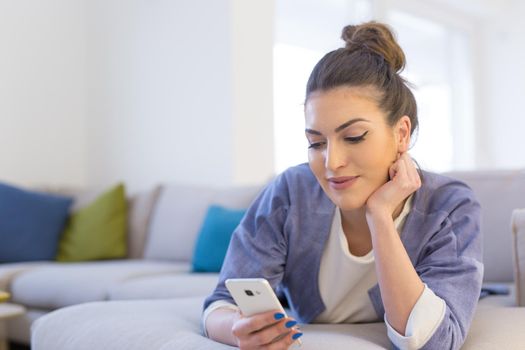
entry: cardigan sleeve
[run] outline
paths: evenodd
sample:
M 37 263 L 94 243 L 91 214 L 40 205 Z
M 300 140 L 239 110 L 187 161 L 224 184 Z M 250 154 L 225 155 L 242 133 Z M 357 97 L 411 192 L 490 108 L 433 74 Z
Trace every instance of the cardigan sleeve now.
M 444 301 L 436 295 L 425 285 L 424 291 L 414 306 L 409 316 L 406 327 L 405 336 L 399 333 L 389 324 L 386 314 L 384 318 L 387 329 L 387 333 L 390 340 L 398 349 L 403 350 L 419 349 L 426 343 L 435 332 L 445 316 L 446 305 Z
M 288 203 L 287 187 L 283 176 L 278 176 L 256 199 L 250 207 L 239 225 L 235 230 L 231 239 L 220 274 L 218 283 L 214 291 L 204 302 L 204 310 L 215 301 L 222 300 L 235 304 L 225 285 L 226 278 L 264 278 L 268 280 L 274 291 L 283 278 L 287 247 L 284 231 L 284 225 L 286 218 Z
M 446 307 L 443 319 L 430 339 L 420 348 L 425 349 L 459 349 L 464 342 L 473 317 L 480 293 L 483 273 L 482 254 L 482 239 L 480 229 L 480 207 L 471 190 L 466 186 L 461 186 L 452 193 L 456 203 L 451 210 L 444 208 L 443 212 L 448 213 L 442 222 L 440 228 L 425 245 L 422 250 L 415 268 L 422 281 L 439 297 L 445 301 Z M 453 199 L 447 203 L 454 203 Z

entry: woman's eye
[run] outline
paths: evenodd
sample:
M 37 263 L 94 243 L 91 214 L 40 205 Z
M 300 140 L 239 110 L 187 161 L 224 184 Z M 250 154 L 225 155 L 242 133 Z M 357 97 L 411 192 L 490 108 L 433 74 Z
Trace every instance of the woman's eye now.
M 351 143 L 358 143 L 364 140 L 364 137 L 367 135 L 368 131 L 366 131 L 366 132 L 359 136 L 355 137 L 344 137 L 345 141 L 347 141 Z
M 312 142 L 314 143 L 310 143 L 308 147 L 310 149 L 318 149 L 325 143 L 323 142 Z

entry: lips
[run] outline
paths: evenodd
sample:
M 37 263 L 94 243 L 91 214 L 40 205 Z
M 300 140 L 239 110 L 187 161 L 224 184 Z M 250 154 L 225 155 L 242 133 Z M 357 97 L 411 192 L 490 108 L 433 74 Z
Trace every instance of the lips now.
M 343 177 L 333 177 L 328 179 L 329 186 L 333 189 L 336 190 L 343 190 L 348 188 L 354 184 L 357 180 L 360 177 L 356 176 L 347 176 Z

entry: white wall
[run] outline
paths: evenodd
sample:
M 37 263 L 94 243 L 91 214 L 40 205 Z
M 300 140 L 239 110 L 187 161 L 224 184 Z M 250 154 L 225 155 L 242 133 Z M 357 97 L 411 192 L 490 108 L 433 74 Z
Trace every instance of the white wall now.
M 66 184 L 102 187 L 123 179 L 131 191 L 145 189 L 157 183 L 178 182 L 217 185 L 260 183 L 273 174 L 272 83 L 273 1 L 247 3 L 241 0 L 149 1 L 144 0 L 0 1 L 0 34 L 3 45 L 0 66 L 0 122 L 0 179 L 26 184 Z
M 272 46 L 273 9 L 271 1 L 248 3 L 240 0 L 158 1 L 97 0 L 89 2 L 88 21 L 89 102 L 88 115 L 88 179 L 91 184 L 104 185 L 123 179 L 130 188 L 145 188 L 159 182 L 181 182 L 221 186 L 235 184 L 261 183 L 272 174 Z
M 231 7 L 232 63 L 231 67 L 233 86 L 233 117 L 232 121 L 233 141 L 232 147 L 233 165 L 233 177 L 231 183 L 236 184 L 259 184 L 265 182 L 274 174 L 273 88 L 273 60 L 275 0 L 254 1 L 238 0 L 231 0 Z
M 89 64 L 88 83 L 88 179 L 91 184 L 106 185 L 122 179 L 132 188 L 144 188 L 159 182 L 181 182 L 221 184 L 230 183 L 232 176 L 232 98 L 230 18 L 228 1 L 157 1 L 97 0 L 88 2 L 88 60 Z
M 86 155 L 84 125 L 85 117 L 85 21 L 84 0 L 26 0 L 22 1 L 0 1 L 0 180 L 25 185 L 54 185 L 83 186 L 86 182 Z
M 480 33 L 485 39 L 482 45 L 483 50 L 484 70 L 479 73 L 483 76 L 482 94 L 484 105 L 487 110 L 487 117 L 484 121 L 484 132 L 481 140 L 485 145 L 485 151 L 482 166 L 494 168 L 525 168 L 525 139 L 524 135 L 525 127 L 525 114 L 523 104 L 525 97 L 525 42 L 525 23 L 522 18 L 525 11 L 525 3 L 517 0 L 506 6 L 501 10 L 495 13 L 480 30 Z

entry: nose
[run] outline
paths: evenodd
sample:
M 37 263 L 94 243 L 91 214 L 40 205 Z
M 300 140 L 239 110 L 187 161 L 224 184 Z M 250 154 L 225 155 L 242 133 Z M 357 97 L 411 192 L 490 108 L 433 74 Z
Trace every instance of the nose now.
M 343 149 L 332 143 L 328 143 L 325 152 L 325 168 L 333 172 L 334 171 L 346 165 L 346 156 Z

